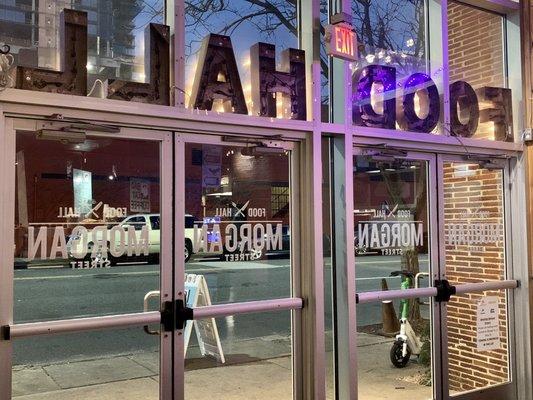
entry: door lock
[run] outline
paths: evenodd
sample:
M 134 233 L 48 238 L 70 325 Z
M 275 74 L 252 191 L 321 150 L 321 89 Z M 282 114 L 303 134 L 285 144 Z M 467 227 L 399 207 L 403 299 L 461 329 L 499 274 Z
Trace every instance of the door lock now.
M 444 279 L 444 280 L 435 280 L 435 286 L 437 290 L 437 294 L 435 297 L 435 301 L 440 303 L 445 302 L 445 303 L 449 302 L 452 295 L 456 295 L 456 287 L 451 285 L 448 280 Z
M 191 308 L 185 306 L 184 300 L 181 299 L 176 301 L 176 329 L 181 330 L 185 328 L 187 321 L 192 321 L 194 318 L 194 310 Z
M 164 302 L 161 309 L 161 323 L 164 332 L 170 332 L 176 329 L 181 330 L 185 328 L 187 321 L 193 320 L 193 309 L 185 306 L 184 300 L 180 299 L 174 302 L 170 301 Z M 149 308 L 148 306 L 149 300 L 160 296 L 160 291 L 149 291 L 144 298 L 144 312 L 148 312 Z M 148 325 L 144 325 L 144 331 L 150 335 L 160 335 L 160 330 L 152 330 Z

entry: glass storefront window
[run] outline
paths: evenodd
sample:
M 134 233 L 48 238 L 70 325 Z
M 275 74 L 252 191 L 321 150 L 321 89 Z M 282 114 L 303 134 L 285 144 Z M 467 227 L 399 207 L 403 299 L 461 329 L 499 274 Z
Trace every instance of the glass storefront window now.
M 60 13 L 65 8 L 88 12 L 88 59 L 87 64 L 89 89 L 96 79 L 118 78 L 123 80 L 145 82 L 144 51 L 144 29 L 151 22 L 163 24 L 165 20 L 165 2 L 160 0 L 132 1 L 128 0 L 110 1 L 81 0 L 61 1 L 49 0 L 29 2 L 11 0 L 0 0 L 0 42 L 10 45 L 17 65 L 59 70 L 60 56 L 58 51 L 60 22 Z
M 456 92 L 459 99 L 459 103 L 457 112 L 458 122 L 466 127 L 464 136 L 494 140 L 512 140 L 513 132 L 512 112 L 509 108 L 512 104 L 512 95 L 503 91 L 488 92 L 486 88 L 507 88 L 506 53 L 505 55 L 506 39 L 505 18 L 501 15 L 490 11 L 481 9 L 455 1 L 449 1 L 448 6 L 448 14 L 449 34 L 448 38 L 449 54 L 449 68 L 452 98 Z M 452 87 L 461 81 L 466 82 L 470 87 Z M 452 127 L 454 124 L 454 114 L 452 110 Z
M 233 52 L 236 62 L 248 113 L 257 116 L 256 109 L 258 105 L 253 103 L 251 94 L 252 88 L 250 68 L 250 49 L 255 43 L 262 42 L 275 45 L 278 59 L 281 51 L 290 48 L 298 48 L 297 6 L 295 1 L 279 0 L 267 2 L 252 2 L 241 0 L 207 2 L 198 0 L 186 2 L 185 9 L 186 14 L 185 21 L 185 57 L 186 61 L 185 82 L 185 102 L 187 107 L 195 108 L 191 99 L 195 77 L 197 72 L 199 56 L 204 38 L 211 34 L 219 34 L 231 37 Z M 284 106 L 281 97 L 276 94 L 276 106 L 284 117 L 290 118 L 290 109 Z M 220 101 L 213 105 L 212 110 L 222 112 L 226 109 Z M 227 82 L 229 78 L 219 76 L 216 81 Z
M 329 24 L 329 4 L 328 0 L 320 0 L 321 37 L 320 55 L 321 69 L 321 118 L 322 122 L 332 122 L 330 117 L 331 109 L 331 96 L 330 89 L 331 91 L 332 62 L 332 58 L 327 55 L 325 40 L 325 29 L 322 28 Z
M 63 143 L 59 141 L 38 139 L 34 133 L 19 132 L 17 136 L 17 183 L 15 241 L 15 323 L 137 312 L 142 309 L 142 299 L 146 293 L 159 288 L 160 266 L 160 154 L 159 143 L 139 140 L 88 138 L 81 144 Z M 142 283 L 130 280 L 127 276 L 135 276 L 140 273 L 143 277 Z M 40 301 L 53 293 L 53 306 Z M 80 303 L 81 296 L 87 300 Z
M 427 20 L 429 4 L 423 0 L 404 1 L 388 0 L 368 1 L 352 1 L 353 20 L 359 43 L 359 60 L 350 64 L 353 72 L 354 95 L 352 95 L 353 119 L 354 125 L 361 126 L 428 133 L 441 132 L 440 119 L 442 112 L 440 96 L 443 90 L 442 84 L 443 78 L 442 57 L 436 53 L 429 55 L 430 40 L 435 49 L 441 48 L 437 31 L 441 29 L 440 23 L 434 18 L 429 30 Z

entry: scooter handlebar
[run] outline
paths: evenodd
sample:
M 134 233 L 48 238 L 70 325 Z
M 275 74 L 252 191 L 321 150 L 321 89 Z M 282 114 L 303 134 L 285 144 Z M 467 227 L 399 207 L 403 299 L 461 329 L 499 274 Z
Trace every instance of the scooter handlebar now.
M 416 275 L 412 272 L 406 270 L 403 270 L 399 271 L 394 271 L 390 273 L 391 278 L 392 277 L 401 276 L 409 278 L 414 278 L 415 276 Z

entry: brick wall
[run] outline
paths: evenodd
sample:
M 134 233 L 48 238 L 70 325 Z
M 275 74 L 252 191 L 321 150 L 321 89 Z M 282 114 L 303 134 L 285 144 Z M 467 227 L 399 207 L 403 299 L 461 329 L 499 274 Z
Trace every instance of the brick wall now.
M 446 257 L 446 275 L 452 285 L 468 283 L 476 283 L 493 280 L 501 280 L 505 278 L 505 255 L 504 216 L 502 172 L 480 169 L 478 165 L 458 164 L 444 164 L 444 194 Z M 461 392 L 506 382 L 508 377 L 506 302 L 505 292 L 495 292 L 471 294 L 453 298 L 448 305 L 448 324 L 450 389 L 454 392 Z M 482 296 L 498 296 L 500 306 L 499 317 L 501 349 L 492 351 L 477 351 L 477 330 L 476 319 L 477 305 Z M 482 240 L 477 242 L 471 238 L 480 238 L 480 232 L 493 232 Z M 464 235 L 473 229 L 475 233 L 469 239 Z
M 476 90 L 486 86 L 505 87 L 504 53 L 503 48 L 503 21 L 502 16 L 452 1 L 449 5 L 448 12 L 449 34 L 448 42 L 449 48 L 449 62 L 450 82 L 466 81 Z M 494 139 L 493 122 L 480 123 L 475 137 Z M 489 104 L 480 103 L 480 109 L 488 108 Z M 461 115 L 461 119 L 469 116 Z

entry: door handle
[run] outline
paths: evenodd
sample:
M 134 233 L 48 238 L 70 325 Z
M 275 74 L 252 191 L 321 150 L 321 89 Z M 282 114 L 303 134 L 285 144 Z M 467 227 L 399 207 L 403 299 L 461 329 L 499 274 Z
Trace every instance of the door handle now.
M 415 288 L 418 289 L 420 288 L 420 280 L 425 277 L 429 277 L 431 275 L 428 273 L 424 272 L 420 272 L 416 274 L 415 279 Z M 430 302 L 422 302 L 418 297 L 417 301 L 419 305 L 430 305 Z
M 160 296 L 160 291 L 156 290 L 155 291 L 151 291 L 147 293 L 144 297 L 143 304 L 143 308 L 144 312 L 148 312 L 149 310 L 149 303 L 150 299 L 155 298 L 159 298 Z M 143 328 L 145 332 L 146 333 L 150 335 L 160 335 L 160 330 L 151 330 L 149 326 L 145 325 Z

